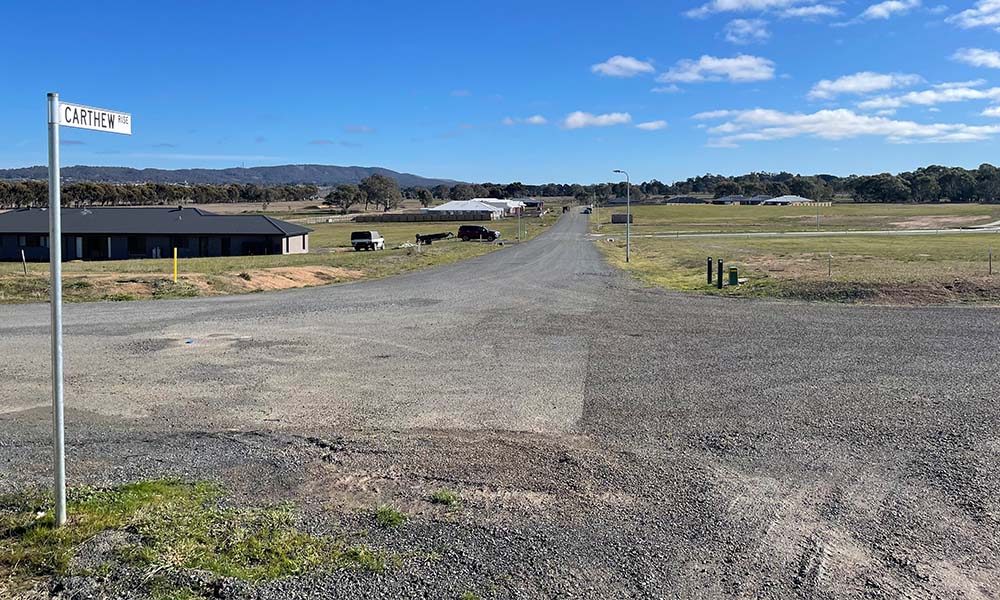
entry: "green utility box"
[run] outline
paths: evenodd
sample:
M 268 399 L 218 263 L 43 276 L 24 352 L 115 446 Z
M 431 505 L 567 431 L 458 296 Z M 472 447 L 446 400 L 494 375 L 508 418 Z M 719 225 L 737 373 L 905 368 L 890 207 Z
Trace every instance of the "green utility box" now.
M 739 284 L 738 268 L 734 266 L 729 266 L 729 279 L 728 284 L 731 286 L 735 286 Z

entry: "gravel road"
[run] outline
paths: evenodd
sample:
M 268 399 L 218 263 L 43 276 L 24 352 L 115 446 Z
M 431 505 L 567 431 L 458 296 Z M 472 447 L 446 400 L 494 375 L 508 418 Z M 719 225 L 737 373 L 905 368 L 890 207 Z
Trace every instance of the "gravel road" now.
M 759 597 L 1000 598 L 1000 375 L 1000 309 L 956 307 L 913 309 L 720 299 L 645 288 L 606 265 L 585 232 L 585 217 L 572 214 L 529 243 L 446 267 L 379 281 L 240 297 L 66 306 L 68 469 L 71 484 L 108 484 L 164 475 L 221 481 L 237 502 L 292 501 L 303 509 L 305 527 L 322 532 L 366 532 L 365 543 L 404 555 L 401 565 L 379 573 L 339 571 L 228 591 L 231 597 L 457 598 L 467 591 L 483 598 Z M 0 490 L 47 482 L 50 474 L 47 306 L 0 306 Z M 381 503 L 396 506 L 411 516 L 409 523 L 387 531 L 374 526 L 370 512 Z M 431 492 L 446 487 L 462 495 L 462 508 L 451 511 L 427 501 Z M 95 582 L 74 579 L 69 589 L 94 591 Z

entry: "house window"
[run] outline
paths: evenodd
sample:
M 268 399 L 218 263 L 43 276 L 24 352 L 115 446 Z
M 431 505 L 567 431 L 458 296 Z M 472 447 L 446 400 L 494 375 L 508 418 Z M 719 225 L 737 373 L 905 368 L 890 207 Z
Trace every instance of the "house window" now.
M 146 254 L 146 238 L 143 236 L 128 236 L 128 255 L 140 256 Z
M 48 247 L 48 236 L 34 235 L 22 235 L 18 237 L 18 242 L 19 246 L 27 248 L 38 247 Z

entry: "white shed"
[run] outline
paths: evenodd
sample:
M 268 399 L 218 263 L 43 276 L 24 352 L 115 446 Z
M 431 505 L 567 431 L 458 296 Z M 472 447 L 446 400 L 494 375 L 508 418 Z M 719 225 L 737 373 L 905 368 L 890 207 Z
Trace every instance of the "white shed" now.
M 802 197 L 793 195 L 787 195 L 765 200 L 760 203 L 764 205 L 793 206 L 807 204 L 811 204 L 815 201 Z
M 485 215 L 494 220 L 504 217 L 504 209 L 476 200 L 454 200 L 435 207 L 423 209 L 423 213 L 441 213 L 453 215 L 475 215 L 480 216 Z
M 505 215 L 515 215 L 519 212 L 523 211 L 526 205 L 523 201 L 507 199 L 487 198 L 475 198 L 471 201 L 477 201 L 494 206 L 503 210 Z

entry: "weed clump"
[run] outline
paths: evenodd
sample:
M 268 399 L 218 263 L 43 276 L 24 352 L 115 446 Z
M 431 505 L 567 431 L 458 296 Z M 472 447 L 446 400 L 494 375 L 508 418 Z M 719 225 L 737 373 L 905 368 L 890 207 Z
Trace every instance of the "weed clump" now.
M 406 522 L 407 518 L 405 514 L 390 506 L 386 505 L 378 508 L 375 513 L 375 521 L 381 526 L 387 528 L 398 526 Z
M 458 506 L 461 502 L 460 496 L 451 490 L 443 489 L 442 490 L 438 490 L 432 493 L 430 499 L 432 503 L 444 505 L 448 507 L 453 507 Z

